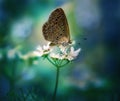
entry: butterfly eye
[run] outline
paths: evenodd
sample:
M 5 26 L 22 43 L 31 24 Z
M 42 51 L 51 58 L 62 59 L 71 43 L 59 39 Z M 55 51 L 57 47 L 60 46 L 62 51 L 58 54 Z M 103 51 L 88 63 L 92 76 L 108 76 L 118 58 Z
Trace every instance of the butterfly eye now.
M 62 36 L 62 34 L 59 35 Z

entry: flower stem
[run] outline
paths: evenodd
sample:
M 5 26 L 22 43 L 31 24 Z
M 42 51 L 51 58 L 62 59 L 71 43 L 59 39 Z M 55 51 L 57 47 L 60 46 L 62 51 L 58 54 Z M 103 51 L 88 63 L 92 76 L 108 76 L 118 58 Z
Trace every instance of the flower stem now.
M 59 69 L 61 68 L 57 67 L 56 78 L 55 86 L 53 96 L 52 101 L 56 101 L 56 95 L 58 86 L 59 76 L 59 72 L 60 70 Z
M 69 61 L 66 62 L 66 63 L 60 66 L 61 67 L 63 67 L 69 63 Z
M 47 57 L 48 61 L 54 65 L 55 67 L 56 65 L 52 62 L 53 61 L 49 59 L 49 57 Z

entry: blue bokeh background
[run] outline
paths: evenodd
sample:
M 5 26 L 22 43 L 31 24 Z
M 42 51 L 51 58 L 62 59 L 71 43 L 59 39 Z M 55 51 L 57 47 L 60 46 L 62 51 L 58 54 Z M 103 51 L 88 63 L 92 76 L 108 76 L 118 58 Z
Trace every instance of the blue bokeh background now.
M 81 52 L 77 58 L 67 66 L 61 69 L 60 74 L 59 85 L 57 95 L 57 101 L 119 101 L 120 97 L 120 86 L 119 88 L 120 82 L 120 26 L 120 0 L 0 0 L 0 97 L 1 101 L 49 101 L 51 98 L 53 92 L 55 80 L 55 67 L 46 60 L 40 59 L 36 60 L 31 57 L 31 53 L 35 50 L 38 45 L 42 45 L 46 44 L 42 34 L 42 26 L 47 20 L 51 12 L 58 7 L 63 8 L 67 17 L 70 29 L 71 40 L 75 40 L 76 44 L 75 48 L 81 48 Z M 20 59 L 18 52 L 24 55 L 24 60 Z M 26 97 L 26 100 L 22 100 Z

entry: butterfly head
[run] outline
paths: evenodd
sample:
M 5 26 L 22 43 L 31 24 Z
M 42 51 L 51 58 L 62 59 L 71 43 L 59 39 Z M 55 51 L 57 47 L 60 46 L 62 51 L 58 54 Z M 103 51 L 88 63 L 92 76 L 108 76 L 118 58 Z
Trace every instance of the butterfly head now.
M 72 44 L 71 40 L 67 39 L 69 38 L 64 37 L 58 40 L 56 41 L 58 42 L 52 42 L 51 41 L 50 46 L 56 46 L 54 45 L 60 46 L 61 44 L 64 48 L 65 47 L 71 44 Z
M 62 45 L 63 46 L 68 46 L 70 43 L 71 45 L 71 43 L 70 39 L 66 37 L 63 37 L 59 39 L 58 44 Z

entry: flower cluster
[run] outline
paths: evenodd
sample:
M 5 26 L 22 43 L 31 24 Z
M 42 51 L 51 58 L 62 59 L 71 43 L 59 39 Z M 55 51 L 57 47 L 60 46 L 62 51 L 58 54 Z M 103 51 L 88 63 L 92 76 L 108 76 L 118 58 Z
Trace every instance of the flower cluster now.
M 78 55 L 81 49 L 80 48 L 76 50 L 75 50 L 73 46 L 71 45 L 64 47 L 66 46 L 55 46 L 57 47 L 50 46 L 50 43 L 46 44 L 48 45 L 41 47 L 42 46 L 38 46 L 36 51 L 34 51 L 34 54 L 40 56 L 41 57 L 45 55 L 49 55 L 50 58 L 62 60 L 66 60 L 70 61 L 75 59 Z
M 52 48 L 50 48 L 50 43 L 47 43 L 49 44 L 42 46 L 44 47 L 38 46 L 36 51 L 34 51 L 34 54 L 37 56 L 41 56 L 39 57 L 49 54 L 51 52 Z

